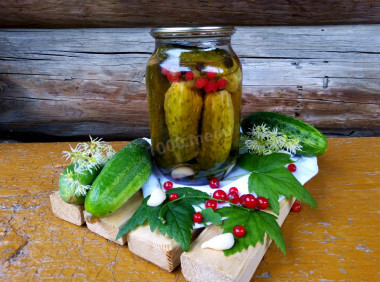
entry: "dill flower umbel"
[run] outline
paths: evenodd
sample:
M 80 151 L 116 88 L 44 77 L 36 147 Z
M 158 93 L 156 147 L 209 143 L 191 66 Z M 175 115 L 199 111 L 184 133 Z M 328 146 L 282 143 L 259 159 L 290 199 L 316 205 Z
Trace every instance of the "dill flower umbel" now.
M 289 138 L 285 135 L 279 134 L 277 128 L 270 129 L 266 124 L 252 126 L 253 127 L 246 137 L 244 134 L 242 137 L 242 148 L 241 152 L 247 152 L 252 153 L 260 155 L 266 155 L 270 154 L 275 153 L 281 150 L 284 150 L 290 153 L 295 154 L 297 150 L 299 150 L 303 147 L 299 144 L 300 140 L 297 138 L 293 139 Z
M 90 135 L 90 143 L 78 143 L 75 148 L 70 147 L 71 151 L 64 151 L 63 153 L 66 158 L 66 160 L 70 159 L 71 163 L 78 163 L 80 167 L 85 168 L 90 170 L 97 167 L 104 166 L 106 162 L 113 157 L 115 153 L 114 149 L 99 138 L 92 139 Z
M 81 175 L 98 173 L 101 168 L 115 155 L 115 150 L 109 145 L 100 139 L 97 138 L 93 139 L 90 135 L 90 143 L 81 143 L 77 144 L 75 148 L 70 147 L 71 151 L 63 151 L 63 153 L 66 158 L 66 160 L 70 159 L 71 164 L 75 164 L 74 165 L 73 171 L 65 175 L 68 183 L 77 196 L 85 196 L 87 192 L 91 187 L 90 185 L 86 185 L 81 183 L 79 175 Z

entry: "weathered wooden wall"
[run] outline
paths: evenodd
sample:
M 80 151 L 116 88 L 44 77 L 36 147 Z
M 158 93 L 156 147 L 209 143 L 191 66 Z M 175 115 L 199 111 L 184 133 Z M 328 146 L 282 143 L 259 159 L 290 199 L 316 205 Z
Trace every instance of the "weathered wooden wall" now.
M 150 37 L 148 28 L 130 28 L 126 29 L 94 29 L 34 30 L 0 29 L 0 137 L 36 140 L 56 138 L 83 138 L 89 134 L 114 139 L 126 139 L 149 135 L 149 121 L 147 107 L 144 75 L 146 62 L 154 48 L 154 40 Z M 263 110 L 276 111 L 298 117 L 316 126 L 329 135 L 371 136 L 380 135 L 379 105 L 380 101 L 380 25 L 349 25 L 345 26 L 267 27 L 239 27 L 233 38 L 233 47 L 242 60 L 244 74 L 243 87 L 243 117 L 252 111 Z
M 208 25 L 212 24 L 219 25 L 301 25 L 375 23 L 380 23 L 380 0 L 339 0 L 305 1 L 297 0 L 281 1 L 251 0 L 247 1 L 237 0 L 227 1 L 211 0 L 173 1 L 145 0 L 121 0 L 115 1 L 99 0 L 95 1 L 71 0 L 1 0 L 0 5 L 0 27 L 31 27 L 48 28 L 57 27 L 61 28 L 78 27 L 124 27 L 198 25 Z

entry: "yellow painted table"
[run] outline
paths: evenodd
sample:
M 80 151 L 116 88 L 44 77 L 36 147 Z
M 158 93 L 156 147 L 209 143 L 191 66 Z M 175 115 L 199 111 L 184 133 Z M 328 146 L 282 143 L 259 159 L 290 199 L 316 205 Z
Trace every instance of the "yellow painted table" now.
M 165 281 L 184 280 L 179 267 L 172 273 L 168 273 L 132 254 L 126 246 L 120 246 L 92 233 L 85 227 L 79 227 L 55 218 L 50 208 L 49 195 L 58 189 L 58 180 L 65 163 L 60 151 L 69 149 L 68 143 L 33 143 L 31 144 L 0 144 L 0 280 L 51 279 L 57 278 L 79 280 L 140 280 Z M 290 213 L 282 228 L 288 252 L 285 257 L 273 243 L 254 275 L 253 280 L 277 281 L 296 280 L 325 280 L 380 281 L 380 157 L 380 138 L 345 138 L 343 139 L 329 139 L 329 148 L 327 153 L 319 158 L 320 173 L 306 185 L 318 204 L 318 209 L 313 209 L 305 205 L 300 214 Z M 121 148 L 126 142 L 113 142 L 115 149 Z

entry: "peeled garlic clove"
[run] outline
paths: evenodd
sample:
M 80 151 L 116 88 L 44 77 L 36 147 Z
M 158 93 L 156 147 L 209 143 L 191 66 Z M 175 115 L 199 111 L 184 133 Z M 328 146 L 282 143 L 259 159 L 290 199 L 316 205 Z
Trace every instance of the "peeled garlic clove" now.
M 226 250 L 232 248 L 232 247 L 234 244 L 235 243 L 233 234 L 231 233 L 223 233 L 225 234 L 218 235 L 203 243 L 201 246 L 202 249 L 207 248 L 209 248 L 217 250 Z
M 171 175 L 173 179 L 178 179 L 194 175 L 195 174 L 193 170 L 189 167 L 185 166 L 181 166 L 172 170 L 172 171 Z
M 159 206 L 166 198 L 166 195 L 162 189 L 158 188 L 157 188 L 153 190 L 148 201 L 147 200 L 147 205 L 153 207 Z

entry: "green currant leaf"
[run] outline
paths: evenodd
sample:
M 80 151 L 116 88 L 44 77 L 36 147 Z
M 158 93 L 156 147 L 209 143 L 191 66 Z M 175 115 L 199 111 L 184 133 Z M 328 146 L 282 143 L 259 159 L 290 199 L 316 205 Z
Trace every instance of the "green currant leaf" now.
M 161 205 L 154 207 L 148 207 L 147 214 L 148 212 L 148 223 L 150 227 L 151 232 L 154 232 L 157 228 L 161 234 L 165 235 L 166 233 L 166 231 L 167 225 L 163 223 L 161 219 L 159 217 L 160 210 L 162 207 L 162 203 Z M 168 203 L 165 200 L 163 204 Z
M 191 204 L 183 199 L 175 202 L 169 202 L 164 216 L 167 222 L 166 224 L 167 226 L 166 231 L 169 237 L 173 239 L 179 243 L 184 251 L 188 251 L 190 248 L 191 237 L 192 237 L 193 222 L 192 218 L 195 211 Z
M 243 226 L 246 230 L 245 236 L 241 237 L 235 237 L 235 243 L 232 248 L 224 251 L 224 255 L 228 256 L 240 252 L 245 249 L 246 251 L 251 246 L 255 247 L 259 241 L 262 245 L 264 242 L 264 237 L 266 232 L 271 239 L 275 241 L 277 246 L 282 250 L 285 255 L 286 251 L 285 243 L 282 236 L 281 229 L 276 220 L 277 219 L 274 215 L 261 211 L 249 210 L 239 207 L 231 206 L 233 207 L 226 207 L 216 210 L 222 217 L 228 217 L 222 224 L 223 233 L 233 233 L 234 226 L 239 225 Z
M 147 202 L 150 197 L 151 196 L 147 196 L 143 201 L 139 208 L 138 208 L 134 214 L 128 221 L 120 230 L 117 235 L 116 240 L 117 240 L 130 231 L 143 224 L 144 224 L 148 217 L 148 210 L 149 206 L 147 206 Z
M 238 160 L 238 165 L 243 168 L 247 170 L 252 172 L 257 171 L 269 171 L 280 166 L 285 166 L 286 164 L 293 163 L 289 154 L 281 153 L 275 153 L 268 155 L 259 155 L 246 153 L 240 156 Z
M 269 207 L 277 214 L 279 214 L 279 204 L 278 200 L 281 194 L 282 195 L 289 199 L 292 195 L 299 200 L 304 202 L 315 208 L 316 207 L 316 203 L 314 199 L 311 195 L 301 184 L 288 169 L 284 167 L 287 164 L 293 162 L 288 154 L 277 153 L 273 154 L 263 156 L 248 154 L 244 154 L 239 161 L 239 166 L 252 172 L 249 177 L 248 184 L 249 192 L 254 192 L 258 195 L 269 199 Z
M 204 223 L 205 222 L 210 222 L 215 225 L 221 225 L 222 223 L 222 218 L 220 214 L 215 212 L 212 208 L 206 208 L 201 211 Z
M 184 188 L 174 188 L 167 191 L 166 192 L 167 197 L 169 197 L 169 195 L 173 193 L 177 193 L 180 197 L 178 198 L 187 197 L 185 201 L 193 205 L 197 205 L 204 202 L 211 197 L 206 193 L 192 188 L 186 187 L 182 187 Z

